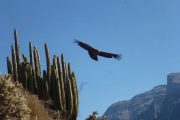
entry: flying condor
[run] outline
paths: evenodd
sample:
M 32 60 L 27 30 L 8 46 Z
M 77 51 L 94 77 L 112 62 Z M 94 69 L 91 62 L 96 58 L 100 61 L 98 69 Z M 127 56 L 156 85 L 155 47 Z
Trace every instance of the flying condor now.
M 88 51 L 89 55 L 93 60 L 98 61 L 98 56 L 100 56 L 108 58 L 114 58 L 118 60 L 122 59 L 121 58 L 121 54 L 116 54 L 107 52 L 101 51 L 95 48 L 94 48 L 91 46 L 87 44 L 76 39 L 75 40 L 74 42 L 78 44 L 79 46 Z

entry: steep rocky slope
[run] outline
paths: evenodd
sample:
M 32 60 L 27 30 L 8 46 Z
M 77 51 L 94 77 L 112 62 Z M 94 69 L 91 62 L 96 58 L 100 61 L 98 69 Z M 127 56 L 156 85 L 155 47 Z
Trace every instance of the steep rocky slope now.
M 172 73 L 167 76 L 167 85 L 162 85 L 155 87 L 151 90 L 138 95 L 129 100 L 124 101 L 120 101 L 111 105 L 104 114 L 104 116 L 107 116 L 109 120 L 179 120 L 180 118 L 180 73 Z

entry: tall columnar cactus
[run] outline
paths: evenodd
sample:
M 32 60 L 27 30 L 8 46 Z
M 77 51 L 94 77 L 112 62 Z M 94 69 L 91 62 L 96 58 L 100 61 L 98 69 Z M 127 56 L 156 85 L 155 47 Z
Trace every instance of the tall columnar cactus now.
M 72 90 L 71 81 L 68 77 L 68 75 L 66 79 L 67 79 L 67 83 L 66 86 L 67 84 L 66 91 L 66 109 L 67 113 L 66 114 L 67 118 L 71 119 L 70 118 L 72 117 L 73 111 L 73 97 Z
M 33 68 L 33 55 L 32 44 L 33 43 L 29 42 L 29 50 L 30 62 L 30 63 Z
M 64 55 L 62 53 L 61 57 L 61 61 L 62 69 L 63 80 L 65 85 L 66 85 L 66 71 L 64 59 Z
M 15 54 L 16 58 L 17 70 L 18 75 L 17 76 L 17 80 L 18 78 L 21 74 L 19 70 L 20 68 L 20 52 L 18 42 L 18 35 L 16 29 L 14 31 L 15 47 Z
M 13 69 L 13 77 L 16 82 L 18 79 L 18 74 L 17 67 L 16 56 L 14 46 L 11 46 L 12 53 L 12 57 Z
M 36 73 L 37 77 L 42 78 L 41 70 L 40 59 L 39 53 L 36 47 L 34 47 L 34 56 L 35 68 L 37 75 Z
M 56 91 L 52 91 L 56 93 L 55 94 L 54 98 L 56 103 L 54 107 L 57 109 L 61 110 L 62 111 L 63 110 L 62 99 L 60 88 L 60 83 L 59 79 L 58 70 L 57 58 L 58 57 L 54 56 L 53 61 L 53 73 L 55 73 L 51 75 L 54 75 L 54 80 L 52 81 L 53 83 L 51 84 L 54 84 L 55 90 Z
M 74 116 L 73 116 L 75 120 L 77 118 L 79 110 L 79 99 L 78 90 L 76 77 L 74 72 L 72 72 L 71 76 L 72 74 L 73 84 L 74 85 L 73 88 L 75 91 L 74 97 L 75 96 L 74 98 L 75 100 L 74 109 Z
M 50 95 L 49 97 L 48 85 L 47 78 L 47 74 L 46 70 L 43 70 L 43 81 L 42 81 L 43 83 L 42 87 L 43 85 L 42 92 L 44 93 L 40 93 L 43 95 L 43 98 L 41 99 L 45 100 L 49 100 Z
M 22 53 L 23 63 L 26 64 L 24 65 L 29 64 L 28 61 L 27 57 L 23 54 Z
M 8 74 L 13 74 L 13 68 L 12 63 L 9 57 L 7 57 L 7 66 Z
M 62 69 L 62 65 L 61 67 L 59 56 L 57 56 L 57 63 L 58 69 L 59 81 L 60 87 L 61 101 L 62 99 L 61 103 L 63 107 L 64 110 L 66 110 L 66 94 L 65 96 L 66 92 L 64 92 L 65 90 L 65 86 L 63 78 Z
M 21 74 L 19 78 L 19 80 L 22 84 L 25 89 L 29 89 L 27 88 L 28 86 L 28 82 L 27 84 L 28 80 L 27 82 L 28 78 L 28 73 L 27 68 L 28 64 L 27 57 L 23 54 L 22 53 L 23 61 L 20 65 L 20 67 L 19 72 L 20 70 Z
M 47 44 L 45 44 L 46 63 L 47 67 L 46 70 L 43 70 L 43 75 L 42 77 L 41 71 L 40 58 L 39 53 L 36 47 L 32 48 L 32 45 L 30 41 L 29 46 L 29 55 L 30 57 L 29 62 L 27 57 L 23 54 L 22 55 L 23 60 L 21 63 L 20 60 L 19 51 L 18 38 L 16 30 L 14 30 L 15 46 L 15 47 L 11 46 L 12 52 L 12 64 L 11 61 L 7 56 L 7 61 L 8 73 L 13 75 L 15 81 L 18 81 L 17 80 L 23 84 L 23 87 L 32 93 L 37 94 L 40 99 L 47 100 L 52 100 L 52 107 L 57 110 L 59 110 L 62 118 L 68 120 L 74 120 L 77 118 L 79 102 L 78 99 L 78 93 L 76 79 L 75 74 L 71 71 L 70 62 L 68 65 L 65 63 L 63 54 L 62 54 L 60 59 L 59 57 L 54 55 L 53 59 L 53 63 L 51 65 L 49 51 Z
M 28 63 L 25 67 L 25 71 L 27 75 L 27 88 L 31 93 L 35 93 L 36 90 L 35 87 L 34 81 L 33 70 L 32 66 L 29 64 Z
M 79 107 L 78 95 L 78 91 L 77 87 L 76 78 L 74 72 L 71 72 L 70 62 L 69 64 L 68 62 L 68 72 L 71 84 L 72 91 L 73 101 L 73 109 L 72 107 L 73 110 L 72 119 L 76 119 L 78 112 L 78 108 L 79 110 L 78 105 Z
M 37 85 L 37 92 L 39 97 L 41 97 L 41 92 L 42 94 L 41 90 L 43 89 L 41 89 L 42 85 L 41 87 L 40 83 L 42 79 L 41 70 L 40 63 L 40 59 L 38 49 L 37 51 L 36 47 L 34 47 L 34 59 L 35 73 Z
M 30 63 L 32 70 L 32 77 L 31 75 L 33 83 L 34 87 L 33 86 L 34 90 L 32 92 L 36 94 L 37 94 L 37 85 L 36 76 L 34 68 L 34 64 L 33 59 L 34 55 L 33 54 L 33 49 L 32 44 L 33 43 L 29 42 L 29 53 L 30 59 Z
M 48 47 L 46 43 L 45 44 L 45 49 L 46 59 L 47 73 L 46 77 L 47 75 L 46 79 L 48 84 L 48 91 L 49 91 L 51 84 L 51 69 L 50 56 Z
M 56 89 L 57 79 L 58 79 L 57 74 L 56 64 L 55 55 L 53 58 L 53 64 L 51 68 L 52 68 L 51 82 L 51 87 L 50 88 L 52 89 L 50 89 L 53 101 L 56 102 L 55 104 L 57 105 L 57 99 L 56 94 L 57 96 L 57 90 L 54 89 Z M 55 106 L 54 105 L 55 109 L 57 109 L 57 106 Z

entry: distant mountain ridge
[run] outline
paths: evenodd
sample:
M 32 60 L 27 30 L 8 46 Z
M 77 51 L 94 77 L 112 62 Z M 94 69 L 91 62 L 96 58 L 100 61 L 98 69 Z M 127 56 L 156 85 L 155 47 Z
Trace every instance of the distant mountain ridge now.
M 108 108 L 104 114 L 104 116 L 108 117 L 108 120 L 180 120 L 180 73 L 172 73 L 167 76 L 167 85 L 162 85 L 155 87 L 151 90 L 138 95 L 129 100 L 121 101 L 118 102 L 113 104 Z

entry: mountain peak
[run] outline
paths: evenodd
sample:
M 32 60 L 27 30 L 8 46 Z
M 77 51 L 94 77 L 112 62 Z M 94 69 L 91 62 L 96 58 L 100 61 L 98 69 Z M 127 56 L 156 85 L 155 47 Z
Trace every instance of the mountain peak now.
M 168 94 L 172 94 L 175 95 L 180 96 L 180 91 L 179 93 L 180 89 L 180 73 L 172 73 L 168 75 L 167 78 L 167 90 Z

